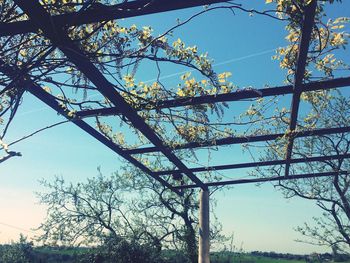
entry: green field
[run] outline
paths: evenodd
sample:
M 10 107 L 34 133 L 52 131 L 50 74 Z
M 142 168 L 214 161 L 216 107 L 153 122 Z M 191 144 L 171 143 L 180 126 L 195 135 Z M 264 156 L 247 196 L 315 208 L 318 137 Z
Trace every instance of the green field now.
M 0 262 L 8 263 L 19 262 L 23 262 L 23 257 L 29 260 L 24 262 L 74 263 L 79 262 L 91 262 L 91 259 L 96 258 L 103 259 L 103 255 L 96 247 L 95 249 L 83 247 L 51 247 L 47 246 L 43 247 L 33 247 L 29 244 L 9 244 L 5 245 L 0 245 Z M 310 256 L 296 254 L 254 251 L 249 253 L 239 252 L 220 251 L 211 253 L 210 258 L 211 258 L 210 263 L 307 263 L 316 263 L 339 262 L 350 263 L 349 256 L 347 255 L 338 255 L 335 259 L 331 254 L 327 253 L 313 256 L 316 258 L 311 259 Z M 163 250 L 160 256 L 146 262 L 159 263 L 157 262 L 168 263 L 182 263 L 189 262 L 181 251 L 169 250 Z M 141 262 L 139 259 L 130 261 L 130 257 L 122 251 L 118 251 L 121 252 L 115 255 L 120 261 L 117 262 L 130 262 L 137 263 Z M 107 261 L 98 261 L 101 262 L 113 262 L 106 258 Z M 12 260 L 16 258 L 20 258 L 20 261 Z M 138 255 L 136 252 L 132 255 Z
M 275 258 L 260 256 L 255 256 L 247 254 L 234 254 L 220 253 L 216 253 L 212 255 L 211 256 L 211 263 L 297 263 L 306 262 L 305 260 L 285 259 L 279 258 Z
M 295 260 L 281 259 L 275 259 L 263 257 L 248 257 L 251 258 L 246 261 L 249 262 L 259 262 L 263 263 L 272 262 L 289 263 L 306 262 L 304 261 Z
M 279 259 L 275 259 L 266 257 L 256 256 L 244 256 L 242 259 L 242 261 L 236 261 L 234 262 L 251 263 L 278 263 L 295 263 L 306 262 L 305 260 L 299 261 L 301 260 L 297 260 Z
M 211 263 L 303 263 L 310 262 L 314 263 L 327 262 L 335 262 L 333 261 L 321 261 L 317 260 L 311 261 L 306 261 L 305 259 L 301 260 L 292 259 L 276 258 L 261 256 L 256 256 L 248 254 L 231 254 L 227 253 L 223 252 L 225 253 L 215 253 L 211 255 Z M 350 263 L 350 261 L 341 261 L 344 263 Z

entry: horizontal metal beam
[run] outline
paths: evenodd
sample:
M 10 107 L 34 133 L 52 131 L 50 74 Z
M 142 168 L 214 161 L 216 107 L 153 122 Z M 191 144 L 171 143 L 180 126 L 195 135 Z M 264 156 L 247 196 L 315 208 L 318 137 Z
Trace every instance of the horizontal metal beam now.
M 129 120 L 134 127 L 138 130 L 153 144 L 160 149 L 160 150 L 168 160 L 178 167 L 182 172 L 201 188 L 206 189 L 205 184 L 189 171 L 187 167 L 169 148 L 165 147 L 164 143 L 146 122 L 143 118 L 139 116 L 135 110 L 125 100 L 116 90 L 114 87 L 88 58 L 80 48 L 76 46 L 74 42 L 61 30 L 51 23 L 51 17 L 41 5 L 35 0 L 13 0 L 43 32 L 45 36 L 51 40 L 53 44 L 57 46 L 71 62 L 95 85 L 98 90 L 116 106 L 120 109 L 121 113 Z M 130 155 L 125 152 L 126 155 Z
M 319 173 L 301 174 L 285 176 L 266 177 L 260 178 L 246 179 L 226 180 L 228 181 L 211 182 L 205 183 L 207 187 L 217 186 L 234 185 L 244 184 L 257 183 L 271 182 L 278 181 L 285 181 L 290 180 L 307 179 L 321 177 L 331 176 L 342 175 L 348 175 L 350 174 L 346 171 L 341 171 L 337 172 L 327 172 Z M 185 189 L 198 188 L 198 186 L 194 185 L 183 185 L 181 186 L 175 186 L 176 189 Z
M 141 105 L 137 110 L 139 111 L 145 109 L 159 109 L 180 107 L 214 103 L 234 101 L 237 101 L 245 99 L 251 99 L 272 96 L 287 95 L 293 93 L 293 85 L 289 85 L 285 86 L 259 89 L 243 89 L 233 92 L 224 94 L 210 95 L 206 95 L 198 97 L 184 98 L 179 98 L 171 100 L 166 100 L 160 101 L 155 104 L 150 103 Z M 302 85 L 303 91 L 308 91 L 325 90 L 342 87 L 350 87 L 350 77 L 345 78 L 340 78 L 317 82 L 312 82 Z M 81 118 L 99 116 L 119 115 L 120 113 L 117 107 L 109 107 L 111 108 L 106 108 L 87 110 L 76 112 L 76 117 Z
M 145 15 L 182 9 L 218 3 L 227 1 L 219 0 L 185 0 L 181 1 L 167 0 L 139 0 L 135 1 L 129 1 L 121 4 L 111 5 L 109 6 L 101 4 L 94 4 L 87 10 L 79 12 L 75 12 L 59 15 L 51 16 L 51 23 L 55 25 L 55 27 L 60 28 L 71 26 L 77 26 L 85 24 L 93 23 L 112 20 Z M 29 20 L 27 20 L 9 23 L 0 23 L 0 36 L 10 36 L 18 34 L 22 34 L 32 32 L 37 32 L 39 28 Z
M 190 168 L 191 171 L 195 173 L 197 172 L 216 171 L 233 169 L 250 168 L 255 167 L 253 168 L 268 166 L 278 165 L 282 165 L 286 164 L 287 160 L 275 160 L 271 161 L 265 161 L 255 162 L 243 163 L 223 165 L 210 166 L 206 167 L 202 167 Z M 290 159 L 290 163 L 294 164 L 297 163 L 301 163 L 318 162 L 341 159 L 350 158 L 350 153 L 346 154 L 326 156 L 321 156 L 304 158 L 300 158 Z M 158 176 L 176 174 L 182 172 L 178 170 L 167 170 L 165 171 L 160 171 L 153 173 Z
M 214 140 L 199 142 L 193 142 L 172 147 L 173 150 L 189 149 L 205 147 L 211 147 L 238 144 L 248 143 L 259 142 L 275 140 L 286 135 L 283 132 L 278 134 L 259 135 L 253 136 L 230 137 Z M 350 126 L 345 127 L 329 128 L 315 129 L 317 130 L 298 131 L 293 133 L 289 133 L 289 135 L 295 138 L 313 136 L 317 136 L 329 134 L 334 134 L 339 133 L 350 132 Z M 160 150 L 156 147 L 146 147 L 142 148 L 125 150 L 124 151 L 129 154 L 138 154 L 156 152 Z

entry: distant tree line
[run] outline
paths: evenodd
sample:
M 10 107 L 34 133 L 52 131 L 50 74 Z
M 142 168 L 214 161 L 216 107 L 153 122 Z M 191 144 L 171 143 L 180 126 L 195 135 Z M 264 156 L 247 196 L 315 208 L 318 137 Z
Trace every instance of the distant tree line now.
M 259 256 L 272 258 L 277 259 L 301 260 L 305 260 L 307 262 L 324 262 L 328 261 L 339 262 L 347 262 L 350 258 L 350 256 L 345 254 L 341 254 L 333 255 L 329 253 L 325 253 L 321 254 L 315 253 L 308 255 L 303 255 L 287 253 L 266 252 L 260 251 L 252 251 L 250 254 L 254 256 Z
M 35 246 L 21 234 L 19 241 L 10 244 L 0 245 L 0 262 L 3 263 L 137 263 L 141 262 L 146 263 L 185 263 L 190 261 L 182 251 L 173 250 L 160 250 L 152 244 L 132 242 L 122 238 L 118 239 L 112 238 L 106 239 L 104 243 L 95 247 L 54 246 Z M 341 254 L 333 255 L 329 253 L 319 254 L 315 253 L 308 255 L 300 255 L 288 253 L 284 253 L 255 251 L 248 253 L 228 251 L 211 252 L 211 263 L 222 263 L 241 262 L 245 263 L 252 262 L 260 262 L 258 258 L 271 258 L 271 263 L 282 259 L 294 261 L 293 260 L 304 262 L 349 262 L 350 255 Z
M 135 242 L 130 242 L 124 239 L 111 238 L 107 240 L 101 245 L 94 247 L 80 247 L 58 246 L 33 246 L 33 243 L 28 241 L 22 234 L 18 242 L 13 242 L 10 244 L 0 245 L 0 262 L 3 263 L 85 263 L 137 263 L 141 262 L 146 263 L 151 263 L 155 262 L 160 263 L 184 263 L 188 262 L 188 258 L 181 252 L 173 250 L 159 250 L 152 244 L 142 244 Z
M 255 256 L 260 256 L 274 258 L 289 259 L 298 260 L 302 260 L 307 259 L 305 258 L 309 256 L 307 255 L 300 255 L 288 253 L 278 253 L 270 251 L 271 252 L 256 251 L 252 251 L 251 254 Z M 326 254 L 328 254 L 327 252 Z

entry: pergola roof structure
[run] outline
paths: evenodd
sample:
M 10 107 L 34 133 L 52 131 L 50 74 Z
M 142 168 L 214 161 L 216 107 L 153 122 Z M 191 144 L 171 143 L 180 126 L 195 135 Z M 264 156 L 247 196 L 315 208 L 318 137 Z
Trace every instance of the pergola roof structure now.
M 89 59 L 87 55 L 72 40 L 63 29 L 63 27 L 138 16 L 222 2 L 227 1 L 211 0 L 183 0 L 179 1 L 165 0 L 137 0 L 111 6 L 103 6 L 77 13 L 70 13 L 52 16 L 35 0 L 13 0 L 25 13 L 30 19 L 23 21 L 0 24 L 0 37 L 29 33 L 41 30 L 46 38 L 67 57 L 69 61 L 79 69 L 114 106 L 110 108 L 87 110 L 77 112 L 75 118 L 70 118 L 53 95 L 47 92 L 17 68 L 7 65 L 4 61 L 0 61 L 0 70 L 15 81 L 19 78 L 25 85 L 26 90 L 35 96 L 116 153 L 170 189 L 180 194 L 180 189 L 189 188 L 200 188 L 205 190 L 210 186 L 251 183 L 328 176 L 339 174 L 347 174 L 346 171 L 290 175 L 290 164 L 297 163 L 331 160 L 342 158 L 350 158 L 349 154 L 292 159 L 292 151 L 295 138 L 349 132 L 350 126 L 300 131 L 296 131 L 301 92 L 323 90 L 350 86 L 350 77 L 316 82 L 304 83 L 305 68 L 314 21 L 317 1 L 312 1 L 306 8 L 302 29 L 302 33 L 298 51 L 298 57 L 295 76 L 293 85 L 259 89 L 249 89 L 223 94 L 184 98 L 160 101 L 155 105 L 146 104 L 134 109 L 113 87 L 110 83 Z M 149 125 L 136 113 L 144 108 L 158 109 L 182 107 L 209 103 L 228 102 L 288 94 L 292 94 L 291 114 L 286 155 L 284 160 L 230 164 L 205 167 L 188 168 L 175 154 L 176 150 L 255 142 L 262 142 L 276 139 L 285 135 L 281 133 L 243 137 L 230 137 L 204 142 L 192 142 L 169 148 Z M 125 149 L 113 142 L 82 119 L 93 116 L 107 116 L 109 115 L 122 115 L 154 145 L 154 146 L 134 149 Z M 285 164 L 285 176 L 259 178 L 212 182 L 203 182 L 194 174 L 198 172 L 276 165 Z M 160 152 L 172 163 L 177 167 L 173 170 L 163 171 L 154 171 L 147 167 L 134 157 L 134 154 L 149 153 L 152 152 Z M 174 174 L 184 174 L 191 180 L 192 184 L 177 186 L 171 184 L 162 178 L 163 175 Z

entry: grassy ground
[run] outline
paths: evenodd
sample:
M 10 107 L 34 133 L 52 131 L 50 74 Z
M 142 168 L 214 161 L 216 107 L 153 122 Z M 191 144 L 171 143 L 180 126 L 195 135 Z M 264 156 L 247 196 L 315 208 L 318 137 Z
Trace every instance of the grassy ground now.
M 307 261 L 303 260 L 291 260 L 287 259 L 273 258 L 260 256 L 244 255 L 245 254 L 238 255 L 223 255 L 218 254 L 216 255 L 212 255 L 211 258 L 211 262 L 214 263 L 304 263 Z
M 279 258 L 275 258 L 260 256 L 255 256 L 247 254 L 236 255 L 238 254 L 231 255 L 220 253 L 211 256 L 211 263 L 305 263 L 308 261 L 304 260 L 287 259 Z M 342 261 L 342 263 L 350 263 L 350 261 Z M 311 261 L 311 262 L 316 263 L 320 262 L 316 260 L 315 261 Z M 324 262 L 335 262 L 333 261 L 321 261 Z
M 243 263 L 243 262 L 248 263 L 248 262 L 255 263 L 299 263 L 303 262 L 305 263 L 305 259 L 304 261 L 297 260 L 279 259 L 275 259 L 266 257 L 256 256 L 245 256 L 244 260 L 240 261 Z

